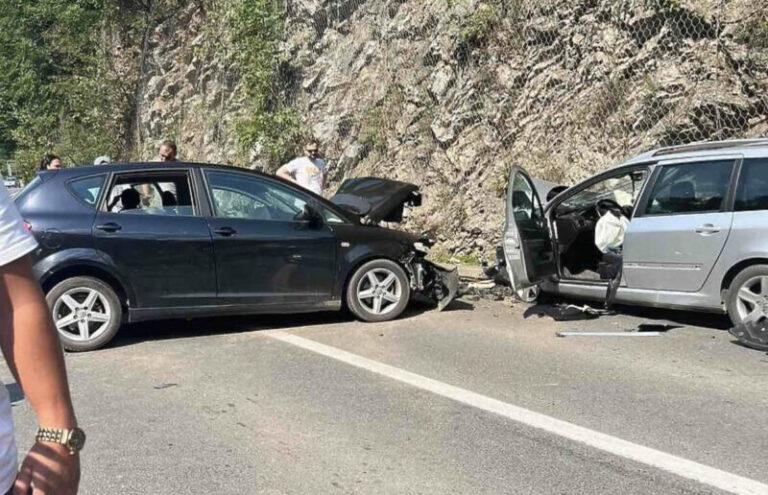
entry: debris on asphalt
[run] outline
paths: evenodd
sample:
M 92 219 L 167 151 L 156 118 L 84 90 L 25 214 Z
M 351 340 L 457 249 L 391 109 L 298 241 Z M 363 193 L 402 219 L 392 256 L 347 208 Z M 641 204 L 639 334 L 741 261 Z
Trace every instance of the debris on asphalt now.
M 627 332 L 629 331 L 621 332 L 610 332 L 588 331 L 566 331 L 562 332 L 555 332 L 558 337 L 584 336 L 615 337 L 637 337 L 660 336 L 661 332 Z
M 154 389 L 159 390 L 180 386 L 176 383 L 162 383 L 164 384 L 157 385 L 153 387 Z
M 745 323 L 729 329 L 729 333 L 738 339 L 741 344 L 750 348 L 762 351 L 768 351 L 768 329 L 766 326 L 766 321 L 761 323 Z
M 667 332 L 672 329 L 681 328 L 681 325 L 677 325 L 666 323 L 641 323 L 635 328 L 628 329 L 621 331 L 570 331 L 556 332 L 557 337 L 582 336 L 600 336 L 623 337 L 659 336 Z
M 537 304 L 530 307 L 524 312 L 523 317 L 527 318 L 533 315 L 540 317 L 547 316 L 556 321 L 572 321 L 596 319 L 600 316 L 611 314 L 615 314 L 614 312 L 605 310 L 597 309 L 587 305 L 581 306 L 570 304 Z
M 507 287 L 496 284 L 493 280 L 485 279 L 477 279 L 465 277 L 460 282 L 458 294 L 464 299 L 476 301 L 482 299 L 497 301 L 501 301 L 515 296 L 514 292 L 511 287 Z

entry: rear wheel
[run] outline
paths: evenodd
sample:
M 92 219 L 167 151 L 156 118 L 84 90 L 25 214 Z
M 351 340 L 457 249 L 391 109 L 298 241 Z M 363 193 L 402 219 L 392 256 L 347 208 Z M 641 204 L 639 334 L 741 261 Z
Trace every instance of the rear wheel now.
M 348 307 L 357 318 L 369 322 L 378 322 L 391 320 L 400 315 L 407 305 L 410 297 L 410 288 L 407 277 L 403 269 L 396 263 L 390 260 L 380 259 L 367 262 L 357 269 L 352 276 L 347 286 L 346 297 Z
M 768 265 L 755 265 L 742 270 L 734 279 L 728 294 L 727 305 L 728 314 L 733 324 L 738 325 L 745 323 L 764 324 L 768 318 Z
M 100 280 L 90 277 L 72 277 L 59 283 L 50 290 L 46 296 L 53 320 L 64 348 L 71 351 L 87 351 L 99 348 L 107 344 L 115 335 L 119 329 L 122 317 L 122 309 L 119 298 L 111 287 Z

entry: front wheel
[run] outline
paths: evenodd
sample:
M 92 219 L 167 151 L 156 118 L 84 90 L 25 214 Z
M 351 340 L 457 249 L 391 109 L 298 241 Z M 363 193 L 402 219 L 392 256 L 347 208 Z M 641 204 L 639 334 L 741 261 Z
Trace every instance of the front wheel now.
M 107 344 L 115 335 L 120 327 L 122 316 L 122 309 L 119 298 L 111 287 L 100 280 L 90 277 L 72 277 L 59 283 L 50 290 L 46 296 L 46 300 L 51 310 L 54 323 L 64 348 L 71 351 L 87 351 L 99 348 Z
M 396 263 L 390 260 L 380 259 L 367 262 L 357 269 L 352 276 L 347 286 L 346 295 L 347 304 L 352 313 L 359 319 L 369 322 L 378 322 L 392 320 L 401 314 L 407 305 L 410 297 L 410 288 L 407 277 L 403 269 Z
M 736 326 L 749 323 L 754 324 L 764 324 L 768 318 L 768 265 L 753 265 L 741 271 L 734 279 L 728 294 L 727 303 L 727 310 L 732 323 Z

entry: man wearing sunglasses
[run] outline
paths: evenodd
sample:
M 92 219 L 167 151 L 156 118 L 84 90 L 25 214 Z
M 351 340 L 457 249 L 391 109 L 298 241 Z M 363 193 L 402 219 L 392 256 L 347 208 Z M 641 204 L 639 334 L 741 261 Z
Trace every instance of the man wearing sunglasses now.
M 318 140 L 311 139 L 307 143 L 304 150 L 305 156 L 297 158 L 285 164 L 277 171 L 276 175 L 282 178 L 296 183 L 304 188 L 317 194 L 321 195 L 326 183 L 327 174 L 325 162 L 319 158 L 320 151 Z

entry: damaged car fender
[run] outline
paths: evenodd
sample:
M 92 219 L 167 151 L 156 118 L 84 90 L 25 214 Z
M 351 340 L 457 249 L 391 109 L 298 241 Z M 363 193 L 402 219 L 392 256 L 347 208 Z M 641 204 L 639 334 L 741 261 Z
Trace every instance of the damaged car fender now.
M 457 269 L 446 269 L 425 259 L 427 248 L 431 241 L 404 232 L 375 227 L 368 229 L 361 233 L 360 229 L 341 225 L 334 228 L 339 238 L 339 280 L 348 281 L 356 269 L 367 261 L 378 259 L 387 259 L 397 262 L 405 271 L 409 279 L 410 290 L 435 301 L 439 310 L 443 310 L 457 294 L 459 281 Z M 346 287 L 337 287 L 337 293 L 342 294 Z

